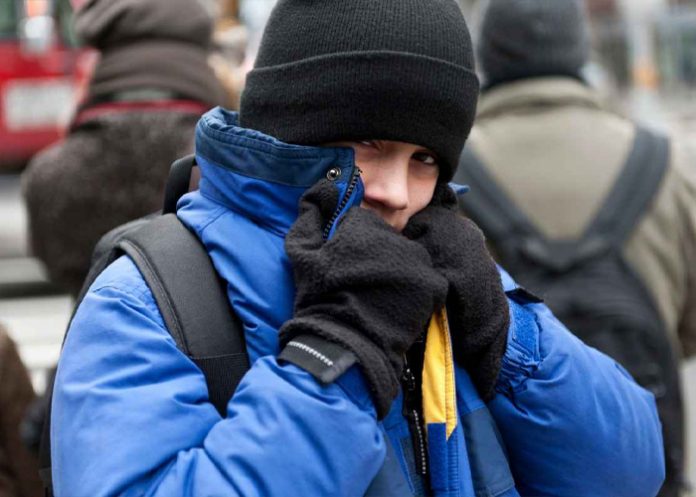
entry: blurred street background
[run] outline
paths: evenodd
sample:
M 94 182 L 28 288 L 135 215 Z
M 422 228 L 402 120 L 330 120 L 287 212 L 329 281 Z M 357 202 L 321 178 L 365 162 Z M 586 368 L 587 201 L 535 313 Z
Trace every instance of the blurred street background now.
M 45 371 L 57 362 L 62 338 L 73 304 L 70 297 L 59 292 L 49 283 L 39 262 L 31 256 L 27 232 L 27 217 L 21 194 L 20 173 L 35 153 L 60 138 L 70 120 L 96 57 L 93 52 L 78 45 L 71 24 L 71 6 L 69 0 L 0 0 L 0 320 L 18 343 L 21 355 L 30 370 L 35 388 L 41 392 L 45 386 Z M 651 127 L 670 131 L 696 141 L 696 0 L 587 0 L 593 28 L 594 61 L 586 70 L 587 79 L 601 91 L 616 110 Z M 260 32 L 274 0 L 205 0 L 217 19 L 215 69 L 228 88 L 231 107 L 243 86 L 244 75 L 251 67 Z M 696 419 L 696 361 L 686 365 L 685 387 L 689 408 L 689 420 Z M 690 422 L 690 478 L 696 482 L 696 423 Z M 484 2 L 459 0 L 475 32 L 477 16 Z

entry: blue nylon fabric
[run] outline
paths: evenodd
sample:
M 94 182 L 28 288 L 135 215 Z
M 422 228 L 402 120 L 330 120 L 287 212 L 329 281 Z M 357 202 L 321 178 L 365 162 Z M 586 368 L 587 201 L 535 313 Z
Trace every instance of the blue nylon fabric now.
M 427 425 L 429 450 L 431 472 L 430 479 L 431 487 L 436 495 L 440 496 L 477 497 L 474 487 L 474 479 L 479 477 L 475 475 L 477 470 L 471 463 L 464 436 L 464 427 L 460 422 L 447 440 L 445 424 L 437 423 Z M 493 458 L 489 458 L 487 454 L 481 452 L 480 457 L 492 464 L 499 462 Z M 446 450 L 440 450 L 443 445 Z
M 132 262 L 124 257 L 108 269 L 80 308 L 61 360 L 53 413 L 52 433 L 56 496 L 61 497 L 132 495 L 166 496 L 275 495 L 362 495 L 380 468 L 386 449 L 365 384 L 356 369 L 345 375 L 338 384 L 322 388 L 308 374 L 290 365 L 280 366 L 270 355 L 257 360 L 228 406 L 228 419 L 222 420 L 207 399 L 207 389 L 199 369 L 177 350 L 151 300 L 143 297 L 149 293 Z M 342 449 L 341 457 L 334 457 L 337 443 Z M 101 319 L 92 319 L 97 310 Z M 111 330 L 117 322 L 117 334 Z M 268 450 L 258 450 L 272 443 Z
M 513 495 L 518 495 L 515 489 L 515 484 L 508 463 L 507 456 L 502 447 L 502 441 L 494 421 L 487 409 L 478 409 L 461 418 L 466 436 L 466 440 L 470 464 L 473 468 L 472 473 L 474 479 L 473 483 L 477 496 L 496 497 L 503 495 L 513 490 Z
M 495 496 L 496 497 L 519 497 L 520 495 L 516 489 L 512 488 L 500 494 Z M 532 497 L 531 495 L 528 497 Z M 480 497 L 484 497 L 486 496 L 482 496 Z
M 447 446 L 446 427 L 445 423 L 432 423 L 427 426 L 427 433 L 429 461 L 432 469 L 430 473 L 430 484 L 433 490 L 437 492 L 444 492 L 448 491 L 450 482 L 448 456 L 448 451 L 443 449 Z
M 420 478 L 416 473 L 413 449 L 413 442 L 410 438 L 409 428 L 402 415 L 403 403 L 403 395 L 400 393 L 395 400 L 390 411 L 382 422 L 383 427 L 389 444 L 393 449 L 398 461 L 403 474 L 407 476 L 407 483 L 409 484 L 410 492 L 415 496 L 423 495 L 422 491 Z
M 352 168 L 352 152 L 345 149 L 324 149 L 287 145 L 255 132 L 236 127 L 236 115 L 214 109 L 198 126 L 197 144 L 203 177 L 200 190 L 186 196 L 179 205 L 179 216 L 204 242 L 220 275 L 228 282 L 228 295 L 244 324 L 252 365 L 228 407 L 228 417 L 222 420 L 208 400 L 205 379 L 195 365 L 176 349 L 147 286 L 129 258 L 119 259 L 98 278 L 76 314 L 60 361 L 53 402 L 52 451 L 56 497 L 296 495 L 363 496 L 375 478 L 385 485 L 398 465 L 413 494 L 418 485 L 406 462 L 411 444 L 399 397 L 385 420 L 378 424 L 368 389 L 358 368 L 353 368 L 333 385 L 322 386 L 301 369 L 276 362 L 278 328 L 291 316 L 294 286 L 282 239 L 296 217 L 296 203 L 308 185 L 325 176 L 327 168 L 339 165 L 343 171 L 336 185 L 344 193 Z M 510 463 L 520 496 L 579 496 L 652 497 L 663 476 L 659 428 L 652 396 L 638 387 L 609 359 L 577 342 L 542 306 L 511 303 L 513 320 L 497 396 L 488 407 L 510 454 Z M 471 497 L 474 479 L 467 451 L 488 462 L 481 450 L 467 446 L 462 422 L 448 442 L 449 488 L 435 494 Z M 485 408 L 465 372 L 457 370 L 457 391 L 460 417 Z M 388 442 L 398 464 L 385 465 Z M 506 290 L 515 289 L 514 281 L 502 273 Z M 294 167 L 305 171 L 295 179 Z
M 471 473 L 473 478 L 472 484 L 476 497 L 497 497 L 505 495 L 519 496 L 514 487 L 514 481 L 508 463 L 503 440 L 502 441 L 496 425 L 487 407 L 479 397 L 469 393 L 473 388 L 470 377 L 458 366 L 455 370 L 457 385 L 470 385 L 471 389 L 467 388 L 459 388 L 457 394 L 457 409 L 465 438 L 469 464 L 472 469 Z
M 656 496 L 664 478 L 664 470 L 661 431 L 653 396 L 635 383 L 625 370 L 611 359 L 572 336 L 543 304 L 521 304 L 511 301 L 512 324 L 510 345 L 503 361 L 503 371 L 497 387 L 499 393 L 488 406 L 506 445 L 510 464 L 520 495 L 566 497 L 590 496 L 611 497 Z
M 306 189 L 315 184 L 328 170 L 337 165 L 352 170 L 353 164 L 353 151 L 349 148 L 325 148 L 309 147 L 287 144 L 269 136 L 250 130 L 238 127 L 238 114 L 217 107 L 202 117 L 197 126 L 196 143 L 196 156 L 236 173 L 263 181 Z
M 466 456 L 472 480 L 468 483 L 471 487 L 471 495 L 478 497 L 518 497 L 505 452 L 504 443 L 500 438 L 497 428 L 488 408 L 478 395 L 468 374 L 458 365 L 455 370 L 457 389 L 457 409 L 466 444 Z M 515 352 L 518 346 L 517 342 L 528 340 L 528 334 L 518 334 L 514 333 L 516 321 L 512 315 L 512 324 L 509 334 L 508 354 Z M 519 287 L 507 273 L 500 269 L 504 290 L 510 293 Z
M 399 458 L 396 453 L 392 444 L 386 443 L 387 451 L 384 464 L 366 492 L 365 497 L 415 497 L 413 492 L 402 469 Z

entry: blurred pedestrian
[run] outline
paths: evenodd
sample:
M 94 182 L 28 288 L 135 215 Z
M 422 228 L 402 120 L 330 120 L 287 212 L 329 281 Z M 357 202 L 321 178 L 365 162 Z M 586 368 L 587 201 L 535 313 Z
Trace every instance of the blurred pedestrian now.
M 445 495 L 515 497 L 522 495 L 652 497 L 663 479 L 662 451 L 654 398 L 604 355 L 576 340 L 547 310 L 496 267 L 486 250 L 482 232 L 456 212 L 456 196 L 448 186 L 473 121 L 479 88 L 467 26 L 455 0 L 281 0 L 272 14 L 241 101 L 240 115 L 216 108 L 201 119 L 196 135 L 196 160 L 202 171 L 200 188 L 179 200 L 177 218 L 203 245 L 221 279 L 226 297 L 243 326 L 250 367 L 233 396 L 218 410 L 207 386 L 226 381 L 227 369 L 201 368 L 178 348 L 182 330 L 167 326 L 154 295 L 161 289 L 149 286 L 133 261 L 143 253 L 117 259 L 96 280 L 78 308 L 66 339 L 55 383 L 51 428 L 53 480 L 56 497 L 133 494 L 154 496 L 205 495 L 322 496 Z M 192 296 L 203 285 L 189 272 Z
M 477 54 L 486 80 L 476 122 L 456 180 L 472 184 L 473 191 L 461 199 L 465 210 L 484 230 L 499 260 L 523 285 L 543 295 L 551 308 L 581 337 L 621 361 L 643 385 L 651 388 L 659 397 L 667 447 L 667 482 L 660 495 L 677 495 L 684 470 L 682 412 L 676 358 L 692 356 L 696 351 L 696 321 L 693 310 L 696 299 L 696 155 L 689 147 L 636 126 L 633 122 L 611 112 L 583 79 L 582 70 L 591 55 L 587 23 L 580 0 L 492 0 L 484 14 Z
M 272 9 L 278 0 L 241 0 L 239 8 L 239 12 L 240 18 L 249 31 L 249 42 L 247 50 L 247 62 L 251 69 L 258 52 L 264 28 L 270 16 Z
M 20 358 L 14 343 L 8 335 L 5 329 L 0 325 L 0 497 L 36 497 L 42 495 L 42 487 L 39 472 L 38 461 L 23 445 L 20 433 L 20 426 L 23 418 L 34 397 L 34 391 L 28 374 Z
M 24 175 L 24 191 L 28 205 L 31 237 L 34 252 L 46 264 L 51 280 L 73 295 L 78 293 L 87 272 L 93 248 L 100 237 L 116 226 L 154 211 L 161 206 L 164 186 L 172 160 L 192 151 L 195 124 L 204 110 L 224 102 L 226 96 L 208 63 L 213 23 L 205 8 L 198 1 L 182 0 L 91 0 L 77 5 L 75 25 L 77 33 L 86 44 L 99 50 L 100 58 L 90 82 L 86 99 L 80 106 L 71 129 L 63 141 L 45 150 L 33 159 Z

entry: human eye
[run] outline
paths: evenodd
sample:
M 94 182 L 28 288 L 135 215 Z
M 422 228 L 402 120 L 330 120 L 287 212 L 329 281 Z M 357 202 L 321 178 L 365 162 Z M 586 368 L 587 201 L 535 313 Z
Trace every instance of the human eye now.
M 438 161 L 434 154 L 426 151 L 416 153 L 412 155 L 413 159 L 424 164 L 432 166 L 438 166 Z

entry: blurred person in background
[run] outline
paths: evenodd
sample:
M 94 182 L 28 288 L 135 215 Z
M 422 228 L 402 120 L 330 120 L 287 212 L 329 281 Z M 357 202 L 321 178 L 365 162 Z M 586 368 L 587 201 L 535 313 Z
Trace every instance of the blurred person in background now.
M 60 360 L 54 391 L 51 428 L 53 481 L 56 497 L 221 495 L 312 496 L 458 495 L 463 496 L 652 497 L 663 480 L 662 450 L 654 397 L 635 383 L 613 360 L 578 341 L 539 303 L 498 269 L 486 251 L 481 231 L 457 214 L 455 193 L 448 186 L 474 118 L 479 88 L 467 26 L 454 0 L 280 0 L 269 21 L 254 69 L 249 75 L 238 115 L 218 108 L 204 115 L 197 127 L 196 160 L 202 175 L 199 189 L 178 201 L 177 218 L 203 245 L 221 279 L 226 297 L 243 327 L 250 366 L 233 396 L 216 409 L 202 369 L 180 350 L 133 258 L 120 257 L 100 274 L 76 311 Z
M 77 295 L 88 270 L 92 251 L 99 238 L 114 227 L 157 210 L 161 206 L 164 186 L 172 160 L 192 152 L 195 123 L 204 111 L 225 101 L 224 92 L 208 62 L 211 47 L 212 19 L 201 3 L 189 0 L 145 0 L 136 2 L 125 0 L 76 0 L 76 32 L 85 43 L 99 50 L 100 57 L 90 81 L 86 96 L 65 139 L 40 153 L 32 160 L 23 176 L 24 190 L 28 208 L 32 246 L 35 253 L 47 267 L 50 279 L 72 295 Z
M 239 6 L 238 0 L 220 0 L 215 2 L 215 16 L 216 20 L 214 38 L 215 50 L 210 59 L 210 63 L 214 70 L 218 79 L 224 87 L 227 99 L 224 107 L 233 110 L 238 110 L 240 96 L 243 89 L 245 77 L 249 69 L 246 61 L 249 44 L 249 29 L 240 21 Z
M 241 0 L 239 4 L 239 13 L 240 19 L 246 26 L 249 32 L 249 42 L 247 47 L 246 64 L 249 70 L 252 69 L 259 49 L 264 28 L 271 14 L 273 8 L 278 0 Z
M 640 130 L 634 123 L 611 112 L 583 79 L 582 70 L 590 57 L 590 42 L 582 3 L 578 0 L 492 0 L 484 14 L 477 55 L 486 79 L 476 122 L 461 163 L 458 181 L 482 187 L 462 197 L 463 210 L 483 228 L 500 263 L 532 291 L 539 292 L 562 320 L 561 304 L 553 306 L 557 298 L 579 305 L 588 298 L 614 300 L 608 307 L 609 313 L 619 313 L 618 304 L 638 298 L 622 319 L 639 316 L 664 344 L 665 354 L 642 358 L 623 327 L 612 328 L 614 347 L 602 347 L 602 337 L 581 337 L 621 361 L 643 386 L 657 385 L 655 394 L 664 396 L 663 419 L 667 457 L 667 481 L 660 495 L 678 495 L 683 478 L 684 463 L 681 401 L 676 357 L 689 358 L 696 352 L 696 153 L 684 144 Z M 569 297 L 570 285 L 541 286 L 538 275 L 550 274 L 560 282 L 560 276 L 571 273 L 573 252 L 583 241 L 588 261 L 603 254 L 595 236 L 608 244 L 615 242 L 624 273 L 618 278 L 631 283 L 629 290 L 609 290 L 612 276 L 603 269 L 597 278 L 591 270 L 578 269 L 588 277 L 584 292 Z M 596 221 L 617 220 L 612 229 L 584 234 L 588 228 L 597 226 Z M 605 202 L 618 201 L 624 191 L 627 205 L 606 203 L 608 217 L 596 218 Z M 649 191 L 642 205 L 630 206 L 644 191 Z M 574 325 L 566 319 L 565 324 L 575 331 Z M 581 252 L 577 264 L 585 263 Z M 628 223 L 622 232 L 621 219 Z M 647 178 L 642 187 L 640 178 Z
M 228 96 L 226 108 L 238 110 L 239 106 L 239 101 L 248 72 L 252 70 L 258 52 L 262 34 L 276 0 L 245 0 L 229 2 L 222 0 L 221 5 L 221 17 L 215 37 L 218 47 L 222 50 L 210 59 L 218 78 L 225 88 Z
M 15 345 L 4 328 L 0 324 L 0 497 L 37 497 L 42 495 L 42 485 L 39 476 L 39 467 L 36 459 L 24 446 L 20 437 L 20 424 L 29 406 L 34 399 L 34 391 L 28 374 L 20 358 Z

